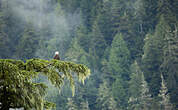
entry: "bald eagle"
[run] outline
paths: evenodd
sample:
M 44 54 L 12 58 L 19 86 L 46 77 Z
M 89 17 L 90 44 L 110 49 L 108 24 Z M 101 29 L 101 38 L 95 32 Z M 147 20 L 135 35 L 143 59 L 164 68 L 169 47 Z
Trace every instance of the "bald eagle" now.
M 59 60 L 60 60 L 59 52 L 57 50 L 55 53 L 54 59 Z

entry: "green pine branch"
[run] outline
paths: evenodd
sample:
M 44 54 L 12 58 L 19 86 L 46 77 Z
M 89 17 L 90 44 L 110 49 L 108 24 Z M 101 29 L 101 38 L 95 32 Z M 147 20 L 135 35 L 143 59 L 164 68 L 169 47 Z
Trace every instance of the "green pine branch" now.
M 28 109 L 43 110 L 43 108 L 49 109 L 55 107 L 55 104 L 52 103 L 45 100 L 44 99 L 44 98 L 46 94 L 46 90 L 47 86 L 45 84 L 41 83 L 37 83 L 33 82 L 34 78 L 38 77 L 39 73 L 47 77 L 50 82 L 56 87 L 60 89 L 64 84 L 64 79 L 68 79 L 72 90 L 72 94 L 74 95 L 75 87 L 74 83 L 75 84 L 73 76 L 75 73 L 78 77 L 78 80 L 83 83 L 86 78 L 90 75 L 90 69 L 89 69 L 84 65 L 80 64 L 76 64 L 72 62 L 69 62 L 57 60 L 51 60 L 51 61 L 39 59 L 30 59 L 25 62 L 21 61 L 22 60 L 4 59 L 0 59 L 0 92 L 0 104 L 1 102 L 0 108 L 6 110 L 10 108 L 23 108 Z

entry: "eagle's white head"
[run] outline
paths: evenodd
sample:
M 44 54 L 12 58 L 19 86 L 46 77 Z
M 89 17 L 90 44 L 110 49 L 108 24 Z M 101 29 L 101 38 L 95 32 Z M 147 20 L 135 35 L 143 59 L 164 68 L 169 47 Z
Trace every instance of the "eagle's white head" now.
M 56 50 L 55 55 L 58 55 L 60 53 L 57 51 Z

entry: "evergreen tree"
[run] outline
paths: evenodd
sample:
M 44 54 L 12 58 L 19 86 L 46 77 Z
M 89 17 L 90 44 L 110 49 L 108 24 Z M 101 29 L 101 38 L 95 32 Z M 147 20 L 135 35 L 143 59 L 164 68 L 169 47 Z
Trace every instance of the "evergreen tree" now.
M 109 82 L 105 81 L 100 85 L 98 92 L 98 95 L 97 100 L 96 100 L 99 107 L 99 109 L 104 110 L 117 110 L 117 104 L 113 97 L 111 91 L 110 93 L 110 88 L 108 87 L 108 83 Z
M 103 35 L 102 35 L 100 30 L 97 24 L 98 23 L 94 23 L 92 30 L 92 32 L 90 42 L 90 50 L 89 52 L 91 56 L 92 62 L 92 66 L 96 68 L 96 67 L 99 68 L 100 68 L 100 61 L 103 56 L 105 49 L 107 45 Z
M 177 63 L 178 59 L 177 61 L 177 55 L 178 55 L 176 51 L 178 50 L 178 39 L 177 34 L 178 36 L 177 31 L 177 27 L 176 23 L 173 31 L 171 28 L 170 28 L 166 30 L 167 34 L 166 32 L 164 39 L 163 54 L 163 61 L 161 65 L 161 70 L 163 74 L 163 75 L 165 78 L 168 89 L 168 91 L 170 94 L 170 98 L 171 102 L 174 102 L 175 106 L 178 106 L 176 103 L 177 98 L 175 97 L 177 97 L 176 93 L 177 95 L 177 89 L 178 89 L 176 85 L 177 85 L 178 78 L 177 73 L 178 75 L 176 68 L 178 68 Z
M 136 61 L 132 66 L 132 68 L 131 68 L 134 73 L 132 73 L 130 83 L 129 81 L 130 86 L 129 90 L 130 94 L 129 103 L 129 110 L 150 110 L 159 109 L 158 103 L 154 101 L 156 100 L 152 98 L 150 92 L 149 93 L 149 88 L 146 81 L 145 80 L 144 75 L 137 63 Z
M 127 31 L 127 27 L 129 26 L 127 23 L 129 19 L 128 15 L 129 15 L 127 8 L 127 3 L 131 2 L 129 1 L 126 2 L 125 0 L 112 0 L 111 4 L 112 3 L 111 11 L 112 15 L 111 17 L 112 17 L 113 26 L 115 31 L 123 32 Z
M 162 74 L 161 73 L 161 78 L 162 82 L 161 83 L 161 87 L 159 97 L 161 97 L 162 98 L 160 102 L 161 108 L 161 110 L 172 110 L 172 104 L 170 102 L 170 97 L 168 93 L 167 94 L 168 90 L 169 89 L 167 89 L 165 81 Z
M 100 56 L 98 57 L 102 58 L 102 56 L 104 53 L 105 49 L 107 45 L 103 35 L 102 35 L 99 27 L 97 23 L 95 22 L 92 28 L 93 29 L 92 32 L 92 36 L 90 44 L 90 46 L 94 52 L 95 54 L 96 52 L 96 56 Z
M 116 33 L 113 26 L 112 15 L 111 10 L 112 2 L 110 1 L 103 1 L 102 6 L 102 7 L 99 11 L 98 15 L 97 15 L 96 19 L 95 19 L 98 26 L 102 35 L 106 41 L 107 44 L 110 45 L 111 45 L 113 38 Z
M 158 21 L 157 14 L 158 5 L 158 1 L 152 0 L 147 1 L 149 0 L 142 0 L 144 9 L 145 11 L 145 16 L 142 16 L 142 18 L 144 22 L 145 25 L 142 26 L 145 27 L 146 31 L 150 33 L 151 32 L 149 31 L 154 32 L 156 25 Z M 142 11 L 141 9 L 140 11 Z
M 175 62 L 177 61 L 176 52 L 175 52 L 177 49 L 177 37 L 176 28 L 171 29 L 173 28 L 168 24 L 168 22 L 163 15 L 160 17 L 160 21 L 156 27 L 156 29 L 154 35 L 148 35 L 145 39 L 144 54 L 142 59 L 143 63 L 143 69 L 145 76 L 147 82 L 148 80 L 148 84 L 150 88 L 150 91 L 153 96 L 157 96 L 159 92 L 159 87 L 160 89 L 161 83 L 160 85 L 161 79 L 160 75 L 162 72 L 164 77 L 165 76 L 168 86 L 168 90 L 170 91 L 171 101 L 174 100 L 175 103 L 176 97 L 176 79 L 177 79 L 176 72 L 175 68 L 177 68 Z M 175 29 L 174 31 L 172 30 Z
M 145 33 L 143 23 L 144 25 L 144 22 L 142 18 L 145 12 L 144 13 L 144 8 L 141 7 L 141 5 L 139 6 L 142 2 L 129 0 L 128 1 L 120 0 L 112 0 L 112 5 L 111 10 L 112 16 L 112 27 L 114 30 L 115 34 L 118 32 L 122 33 L 124 37 L 122 38 L 124 39 L 129 50 L 131 54 L 130 55 L 133 60 L 132 60 L 133 62 L 136 58 L 140 58 L 141 56 L 143 44 L 144 35 Z M 135 3 L 137 6 L 138 7 L 141 8 L 142 11 L 137 11 L 134 5 Z M 136 2 L 139 2 L 137 5 Z
M 160 67 L 162 63 L 163 59 L 163 52 L 164 40 L 166 33 L 167 35 L 167 29 L 168 31 L 170 27 L 168 26 L 164 20 L 164 18 L 161 18 L 159 23 L 156 27 L 156 29 L 154 35 L 147 35 L 145 39 L 144 52 L 144 54 L 142 58 L 143 65 L 142 65 L 146 81 L 147 81 L 150 88 L 150 91 L 152 95 L 157 96 L 159 92 L 161 78 L 160 77 Z
M 141 88 L 141 84 L 142 72 L 136 60 L 134 63 L 134 64 L 131 65 L 131 70 L 132 74 L 130 76 L 131 80 L 130 78 L 129 85 L 130 85 L 129 88 L 129 92 L 132 97 L 137 98 L 140 94 L 141 93 L 140 89 L 137 88 Z
M 146 81 L 145 80 L 143 72 L 141 75 L 142 79 L 141 83 L 142 83 L 141 87 L 142 86 L 141 90 L 140 99 L 139 98 L 140 102 L 139 100 L 140 104 L 140 108 L 144 110 L 150 110 L 151 109 L 153 100 L 150 93 L 149 92 L 149 88 Z
M 18 60 L 4 59 L 0 59 L 0 78 L 1 82 L 0 87 L 0 91 L 2 91 L 0 94 L 0 104 L 1 102 L 0 108 L 4 110 L 9 110 L 9 108 L 18 108 L 31 109 L 42 110 L 43 108 L 50 109 L 56 106 L 52 103 L 45 100 L 46 90 L 47 86 L 45 84 L 41 83 L 36 83 L 32 80 L 40 74 L 47 76 L 49 81 L 56 87 L 60 89 L 64 83 L 64 79 L 68 79 L 69 80 L 73 95 L 74 95 L 75 85 L 74 86 L 75 83 L 71 72 L 72 72 L 76 73 L 80 82 L 83 82 L 90 73 L 90 70 L 85 66 L 80 64 L 76 64 L 71 62 L 67 62 L 55 60 L 47 61 L 48 60 L 35 59 L 31 59 L 26 61 L 26 64 L 22 61 Z
M 142 83 L 142 74 L 143 74 L 137 62 L 135 60 L 134 64 L 131 65 L 131 71 L 132 73 L 130 77 L 131 78 L 129 82 L 129 97 L 130 95 L 129 102 L 129 109 L 134 110 L 138 110 L 139 108 L 139 103 L 140 105 L 139 98 L 141 93 L 142 85 L 141 87 Z
M 127 16 L 123 16 L 125 17 L 122 19 L 127 19 L 126 24 L 124 25 L 128 25 L 127 28 L 126 37 L 124 39 L 126 42 L 130 51 L 131 55 L 132 61 L 140 59 L 143 53 L 144 39 L 145 35 L 150 27 L 149 28 L 149 24 L 147 24 L 148 20 L 144 18 L 148 17 L 147 16 L 146 13 L 146 9 L 143 0 L 138 0 L 134 1 L 129 1 L 129 3 L 127 3 L 127 7 L 129 7 L 128 9 L 127 10 Z M 132 6 L 130 7 L 128 6 Z
M 122 34 L 118 33 L 114 38 L 111 46 L 112 46 L 110 50 L 109 60 L 108 64 L 109 72 L 108 78 L 110 79 L 110 83 L 112 84 L 112 92 L 115 99 L 119 102 L 118 106 L 124 110 L 128 103 L 128 97 L 130 97 L 126 94 L 128 94 L 128 82 L 130 78 L 130 69 L 129 71 L 130 65 L 130 53 L 122 37 L 123 37 Z

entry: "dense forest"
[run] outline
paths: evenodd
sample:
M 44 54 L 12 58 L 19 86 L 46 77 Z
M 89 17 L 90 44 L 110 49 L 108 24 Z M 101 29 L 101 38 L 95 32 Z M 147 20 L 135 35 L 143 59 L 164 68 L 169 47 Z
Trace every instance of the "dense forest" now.
M 47 92 L 45 99 L 56 104 L 56 110 L 178 110 L 178 0 L 0 0 L 0 57 L 1 61 L 7 59 L 11 59 L 25 61 L 35 58 L 39 59 L 44 62 L 53 59 L 54 52 L 58 51 L 61 58 L 61 62 L 73 62 L 77 64 L 83 64 L 90 68 L 91 72 L 90 78 L 85 80 L 85 85 L 75 82 L 75 94 L 73 97 L 68 81 L 64 80 L 65 85 L 61 89 L 60 94 L 57 88 L 50 83 L 46 77 L 40 76 L 33 80 L 37 82 L 43 82 L 48 85 Z M 0 74 L 0 86 L 2 78 Z

